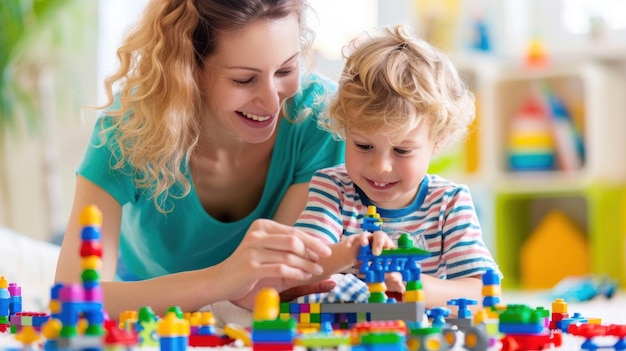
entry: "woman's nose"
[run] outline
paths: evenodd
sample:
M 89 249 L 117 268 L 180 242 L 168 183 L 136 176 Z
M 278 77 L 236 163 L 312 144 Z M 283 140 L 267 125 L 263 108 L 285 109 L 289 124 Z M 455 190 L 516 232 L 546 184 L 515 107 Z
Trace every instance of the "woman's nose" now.
M 277 82 L 270 80 L 267 84 L 260 86 L 257 92 L 257 101 L 258 105 L 268 112 L 273 112 L 277 111 L 280 105 L 279 87 Z

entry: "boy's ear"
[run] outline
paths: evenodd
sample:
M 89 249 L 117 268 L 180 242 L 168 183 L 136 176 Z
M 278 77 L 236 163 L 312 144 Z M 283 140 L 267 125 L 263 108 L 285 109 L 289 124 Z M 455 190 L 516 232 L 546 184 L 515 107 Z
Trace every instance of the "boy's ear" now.
M 435 144 L 433 146 L 432 152 L 431 156 L 433 156 L 437 154 L 440 148 L 441 142 L 442 141 L 437 141 L 439 142 L 435 142 Z

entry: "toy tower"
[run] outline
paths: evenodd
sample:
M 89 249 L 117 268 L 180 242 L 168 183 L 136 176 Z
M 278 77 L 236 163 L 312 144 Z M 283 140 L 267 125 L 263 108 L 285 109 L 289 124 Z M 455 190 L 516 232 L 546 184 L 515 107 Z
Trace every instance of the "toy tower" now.
M 80 215 L 79 220 L 83 228 L 81 232 L 82 245 L 80 249 L 81 263 L 83 270 L 81 277 L 82 284 L 57 284 L 52 288 L 51 297 L 51 317 L 43 328 L 47 340 L 46 349 L 66 348 L 77 349 L 101 349 L 103 342 L 104 330 L 103 292 L 99 280 L 99 269 L 101 265 L 102 249 L 100 239 L 100 232 L 102 224 L 102 214 L 96 206 L 91 205 L 84 208 Z M 79 333 L 79 319 L 83 319 L 87 324 L 83 333 Z
M 12 325 L 11 320 L 16 314 L 20 314 L 22 311 L 22 304 L 21 287 L 14 283 L 9 283 L 4 276 L 0 276 L 0 333 L 10 331 Z

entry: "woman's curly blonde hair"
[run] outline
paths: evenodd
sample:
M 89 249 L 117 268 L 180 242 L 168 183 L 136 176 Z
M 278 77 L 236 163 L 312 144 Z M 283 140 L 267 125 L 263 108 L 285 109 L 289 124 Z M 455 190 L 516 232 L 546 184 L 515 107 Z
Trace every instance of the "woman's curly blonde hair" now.
M 186 176 L 189 170 L 187 162 L 199 138 L 199 114 L 203 109 L 203 99 L 199 86 L 200 73 L 205 59 L 214 53 L 216 37 L 222 33 L 240 29 L 260 20 L 280 19 L 295 13 L 301 20 L 301 45 L 304 53 L 310 46 L 315 35 L 305 23 L 305 11 L 310 8 L 305 0 L 151 0 L 147 5 L 142 18 L 117 50 L 119 69 L 104 81 L 108 102 L 102 107 L 113 121 L 113 125 L 102 124 L 101 141 L 105 144 L 107 134 L 116 139 L 117 150 L 112 150 L 116 156 L 112 168 L 126 171 L 130 167 L 137 188 L 148 190 L 158 210 L 163 213 L 168 212 L 167 197 L 184 197 L 190 192 L 191 184 Z M 118 98 L 120 109 L 112 108 Z M 114 87 L 120 90 L 114 94 Z
M 361 38 L 351 44 L 350 53 L 344 55 L 346 62 L 340 78 L 338 90 L 330 99 L 329 106 L 320 120 L 320 125 L 341 139 L 345 139 L 346 129 L 351 128 L 368 133 L 385 133 L 389 135 L 392 142 L 399 142 L 425 118 L 430 128 L 430 134 L 440 149 L 464 137 L 475 116 L 474 96 L 460 78 L 457 71 L 446 55 L 436 49 L 426 42 L 411 35 L 409 29 L 404 25 L 382 28 L 380 35 Z

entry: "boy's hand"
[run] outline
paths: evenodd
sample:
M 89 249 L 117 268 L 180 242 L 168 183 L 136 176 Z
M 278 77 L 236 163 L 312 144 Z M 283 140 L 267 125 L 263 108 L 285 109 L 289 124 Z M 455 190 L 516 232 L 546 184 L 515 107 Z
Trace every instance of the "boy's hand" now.
M 400 272 L 391 272 L 386 274 L 385 279 L 385 286 L 386 284 L 387 291 L 402 293 L 403 295 L 406 289 L 403 281 L 402 276 Z
M 379 230 L 371 234 L 370 242 L 371 246 L 372 254 L 376 256 L 380 255 L 383 249 L 388 249 L 397 247 L 394 241 L 384 232 Z
M 358 234 L 347 236 L 340 242 L 348 247 L 352 247 L 356 248 L 355 252 L 358 252 L 358 248 L 370 244 L 371 246 L 372 253 L 377 256 L 381 254 L 383 249 L 396 248 L 397 246 L 393 240 L 383 231 L 377 231 L 373 233 L 367 232 L 362 232 Z

